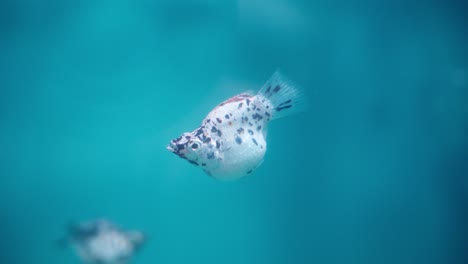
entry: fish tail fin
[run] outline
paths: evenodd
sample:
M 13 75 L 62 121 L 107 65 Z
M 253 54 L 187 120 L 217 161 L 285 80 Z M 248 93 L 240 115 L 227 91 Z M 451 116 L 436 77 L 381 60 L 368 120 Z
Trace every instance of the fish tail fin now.
M 265 103 L 264 100 L 268 100 L 272 108 L 272 119 L 276 119 L 300 112 L 304 111 L 307 106 L 306 97 L 299 88 L 290 81 L 283 76 L 279 71 L 275 71 L 274 73 L 267 81 L 260 90 L 258 94 L 262 97 L 261 99 L 262 103 Z

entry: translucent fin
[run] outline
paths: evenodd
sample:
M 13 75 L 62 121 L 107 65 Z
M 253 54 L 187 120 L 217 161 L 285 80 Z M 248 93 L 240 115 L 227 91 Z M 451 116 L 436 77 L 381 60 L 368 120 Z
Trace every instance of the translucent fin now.
M 276 71 L 264 85 L 259 92 L 260 98 L 259 98 L 264 104 L 263 100 L 266 99 L 270 104 L 272 108 L 272 119 L 276 119 L 296 113 L 301 112 L 305 110 L 307 105 L 306 98 L 302 92 L 290 81 L 285 78 L 279 71 Z

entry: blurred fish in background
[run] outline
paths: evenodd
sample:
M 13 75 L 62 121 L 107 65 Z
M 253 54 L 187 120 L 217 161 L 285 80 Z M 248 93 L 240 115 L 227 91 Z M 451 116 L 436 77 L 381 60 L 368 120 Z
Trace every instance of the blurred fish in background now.
M 108 220 L 104 219 L 99 219 L 75 224 L 69 226 L 66 236 L 58 242 L 62 247 L 71 246 L 79 257 L 84 263 L 95 264 L 124 264 L 129 263 L 132 257 L 141 247 L 146 242 L 146 237 L 143 232 L 134 230 L 129 231 L 119 228 L 114 224 Z

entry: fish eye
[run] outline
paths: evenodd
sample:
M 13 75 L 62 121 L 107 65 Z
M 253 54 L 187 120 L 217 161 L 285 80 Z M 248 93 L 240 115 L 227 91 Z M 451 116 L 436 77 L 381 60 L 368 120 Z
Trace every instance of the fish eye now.
M 195 150 L 200 146 L 196 143 L 193 143 L 191 146 L 192 149 Z

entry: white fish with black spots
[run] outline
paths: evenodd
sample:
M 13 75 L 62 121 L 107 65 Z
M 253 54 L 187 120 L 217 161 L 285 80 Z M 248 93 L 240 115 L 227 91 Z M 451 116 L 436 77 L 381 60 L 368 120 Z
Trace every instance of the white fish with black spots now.
M 69 244 L 73 247 L 77 254 L 84 263 L 95 264 L 127 264 L 138 249 L 142 246 L 146 239 L 144 234 L 140 231 L 127 231 L 119 228 L 109 221 L 104 219 L 98 219 L 69 226 L 68 232 L 66 237 L 59 241 L 61 246 L 65 246 Z
M 167 149 L 193 164 L 199 166 L 209 175 L 217 179 L 228 180 L 234 180 L 252 173 L 263 161 L 267 148 L 266 136 L 269 123 L 275 119 L 305 110 L 305 98 L 299 89 L 294 86 L 276 71 L 256 95 L 249 93 L 243 93 L 232 97 L 218 105 L 206 116 L 200 127 L 191 132 L 187 132 L 170 142 Z

